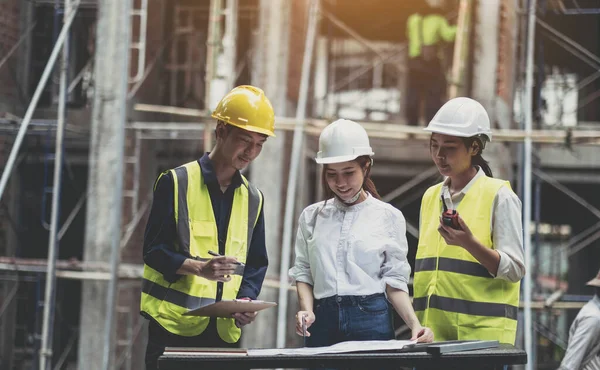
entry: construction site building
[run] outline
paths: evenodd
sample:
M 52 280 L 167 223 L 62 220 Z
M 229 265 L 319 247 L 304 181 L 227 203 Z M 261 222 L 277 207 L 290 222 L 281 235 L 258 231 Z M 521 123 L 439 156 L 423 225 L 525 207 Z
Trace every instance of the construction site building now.
M 314 161 L 320 129 L 337 118 L 349 118 L 365 124 L 376 154 L 372 177 L 384 199 L 400 209 L 406 217 L 410 261 L 413 268 L 418 234 L 420 200 L 426 188 L 441 180 L 430 158 L 428 136 L 420 130 L 425 122 L 408 122 L 404 119 L 406 88 L 406 19 L 421 8 L 422 1 L 262 0 L 129 0 L 127 13 L 115 14 L 121 0 L 5 0 L 0 2 L 0 164 L 8 182 L 0 192 L 0 369 L 38 369 L 42 357 L 55 369 L 101 369 L 107 360 L 113 369 L 143 369 L 147 322 L 139 315 L 144 227 L 151 204 L 153 183 L 160 172 L 198 158 L 214 144 L 214 123 L 209 112 L 231 87 L 248 83 L 261 87 L 275 106 L 277 137 L 270 140 L 245 174 L 265 195 L 269 268 L 260 299 L 281 302 L 285 297 L 284 313 L 275 309 L 261 312 L 256 322 L 244 329 L 241 346 L 263 348 L 300 345 L 292 319 L 297 309 L 295 292 L 282 272 L 293 258 L 285 249 L 286 209 L 290 181 L 294 181 L 294 220 L 304 206 L 321 199 L 320 169 Z M 600 269 L 600 198 L 595 193 L 600 183 L 600 112 L 596 105 L 600 83 L 600 6 L 586 0 L 447 0 L 443 4 L 451 22 L 459 26 L 449 70 L 451 95 L 469 96 L 481 102 L 489 112 L 496 136 L 484 153 L 497 177 L 509 180 L 522 200 L 525 187 L 530 185 L 531 228 L 524 233 L 531 239 L 530 291 L 531 321 L 523 320 L 525 309 L 521 310 L 518 346 L 525 348 L 528 329 L 534 341 L 528 355 L 534 369 L 556 368 L 566 347 L 570 322 L 592 293 L 584 284 Z M 527 70 L 528 9 L 536 4 L 534 70 Z M 52 302 L 46 299 L 52 229 L 56 233 L 55 278 Z M 524 168 L 527 109 L 533 114 L 532 167 Z M 292 175 L 294 130 L 302 121 L 302 143 L 296 176 Z M 118 273 L 111 269 L 111 244 L 105 241 L 119 235 Z M 124 137 L 115 123 L 97 112 L 125 114 Z M 66 64 L 52 54 L 59 39 L 68 49 Z M 109 73 L 126 73 L 126 95 L 119 99 L 118 80 Z M 62 167 L 58 201 L 54 171 L 58 157 Z M 107 153 L 122 140 L 123 157 L 107 158 Z M 107 228 L 111 214 L 120 214 L 120 231 Z M 408 338 L 409 332 L 397 316 L 397 338 Z M 526 73 L 534 73 L 533 88 L 527 89 Z M 61 95 L 61 78 L 67 78 L 67 93 Z M 120 178 L 103 169 L 122 169 Z M 525 172 L 533 175 L 531 184 L 524 184 Z M 115 293 L 112 313 L 105 307 Z M 103 358 L 105 345 L 110 347 L 110 359 Z M 116 203 L 112 190 L 123 188 Z M 24 124 L 29 125 L 20 143 L 19 135 Z M 57 151 L 57 137 L 64 137 Z M 116 61 L 110 55 L 126 55 Z

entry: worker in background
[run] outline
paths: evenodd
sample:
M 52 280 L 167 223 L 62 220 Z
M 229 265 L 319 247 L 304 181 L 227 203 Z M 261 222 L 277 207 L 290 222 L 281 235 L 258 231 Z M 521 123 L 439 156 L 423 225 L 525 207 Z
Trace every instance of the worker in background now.
M 482 156 L 486 143 L 492 140 L 489 117 L 483 106 L 475 100 L 459 97 L 449 101 L 440 108 L 425 130 L 431 132 L 430 149 L 432 160 L 445 178 L 443 182 L 429 188 L 424 194 L 420 210 L 419 239 L 415 265 L 413 306 L 421 323 L 432 328 L 438 340 L 496 340 L 514 345 L 516 336 L 520 281 L 525 274 L 520 200 L 511 189 L 509 182 L 492 178 L 492 171 Z
M 596 277 L 588 282 L 587 285 L 595 289 L 595 295 L 580 311 L 573 322 L 570 328 L 568 346 L 559 370 L 596 370 L 600 369 L 600 270 Z
M 406 32 L 408 44 L 407 83 L 405 97 L 407 124 L 418 126 L 421 116 L 421 105 L 423 105 L 424 118 L 428 123 L 442 104 L 445 98 L 447 87 L 445 67 L 442 62 L 443 44 L 454 40 L 456 32 L 456 27 L 450 25 L 445 17 L 439 0 L 429 0 L 423 3 L 425 9 L 409 16 L 406 27 Z
M 321 177 L 326 200 L 309 206 L 301 213 L 295 246 L 295 263 L 288 273 L 296 282 L 300 310 L 296 316 L 296 333 L 306 337 L 308 347 L 327 346 L 343 341 L 370 340 L 389 340 L 395 338 L 389 301 L 411 330 L 413 340 L 420 342 L 433 342 L 433 332 L 428 328 L 422 327 L 415 315 L 409 298 L 407 285 L 411 270 L 407 258 L 408 247 L 405 232 L 405 219 L 399 210 L 382 201 L 370 176 L 373 152 L 366 132 L 363 127 L 352 121 L 340 119 L 327 126 L 320 135 L 316 162 L 323 165 Z
M 146 354 L 146 369 L 157 369 L 157 360 L 163 353 L 166 346 L 187 347 L 234 347 L 240 338 L 242 327 L 254 321 L 256 312 L 234 314 L 231 318 L 213 318 L 182 315 L 187 311 L 219 300 L 256 299 L 260 292 L 268 264 L 265 242 L 265 231 L 263 211 L 263 195 L 240 172 L 258 156 L 268 137 L 274 135 L 274 113 L 271 105 L 261 89 L 251 86 L 239 86 L 230 91 L 221 101 L 211 116 L 217 119 L 215 148 L 199 159 L 162 173 L 155 183 L 153 204 L 146 228 L 143 251 L 144 267 L 141 307 L 141 314 L 149 320 L 149 333 Z

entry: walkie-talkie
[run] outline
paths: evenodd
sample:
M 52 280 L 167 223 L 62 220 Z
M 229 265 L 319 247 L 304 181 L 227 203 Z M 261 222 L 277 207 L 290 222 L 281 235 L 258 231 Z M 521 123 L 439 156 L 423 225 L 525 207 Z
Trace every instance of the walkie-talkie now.
M 443 207 L 442 220 L 443 224 L 457 230 L 460 230 L 461 228 L 458 221 L 458 213 L 456 210 L 452 209 L 448 209 L 444 199 L 443 195 L 441 195 L 441 199 Z

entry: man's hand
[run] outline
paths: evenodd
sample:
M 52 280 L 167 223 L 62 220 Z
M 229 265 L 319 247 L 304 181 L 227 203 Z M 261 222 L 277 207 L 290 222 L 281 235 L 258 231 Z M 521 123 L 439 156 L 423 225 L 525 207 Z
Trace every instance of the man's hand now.
M 235 319 L 235 323 L 238 328 L 240 328 L 254 321 L 257 316 L 257 312 L 248 312 L 244 313 L 235 313 L 231 316 Z
M 227 282 L 231 280 L 230 275 L 235 272 L 236 268 L 237 259 L 232 257 L 221 256 L 219 257 L 215 257 L 207 261 L 201 261 L 193 259 L 186 259 L 176 274 L 185 275 L 194 275 L 202 277 L 206 279 L 221 282 Z
M 231 315 L 235 319 L 235 323 L 238 328 L 240 328 L 254 321 L 257 315 L 257 312 L 248 312 L 244 313 L 235 313 Z M 238 300 L 242 300 L 251 301 L 251 298 L 245 297 L 241 297 L 243 298 L 238 298 Z

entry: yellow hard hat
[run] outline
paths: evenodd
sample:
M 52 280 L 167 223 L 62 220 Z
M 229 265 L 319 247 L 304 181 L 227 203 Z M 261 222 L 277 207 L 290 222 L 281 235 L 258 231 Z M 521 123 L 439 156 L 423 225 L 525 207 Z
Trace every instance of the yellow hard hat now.
M 220 120 L 242 129 L 270 136 L 275 136 L 274 132 L 275 120 L 274 112 L 271 103 L 260 88 L 248 85 L 243 85 L 234 88 L 220 101 L 211 116 L 216 119 Z

